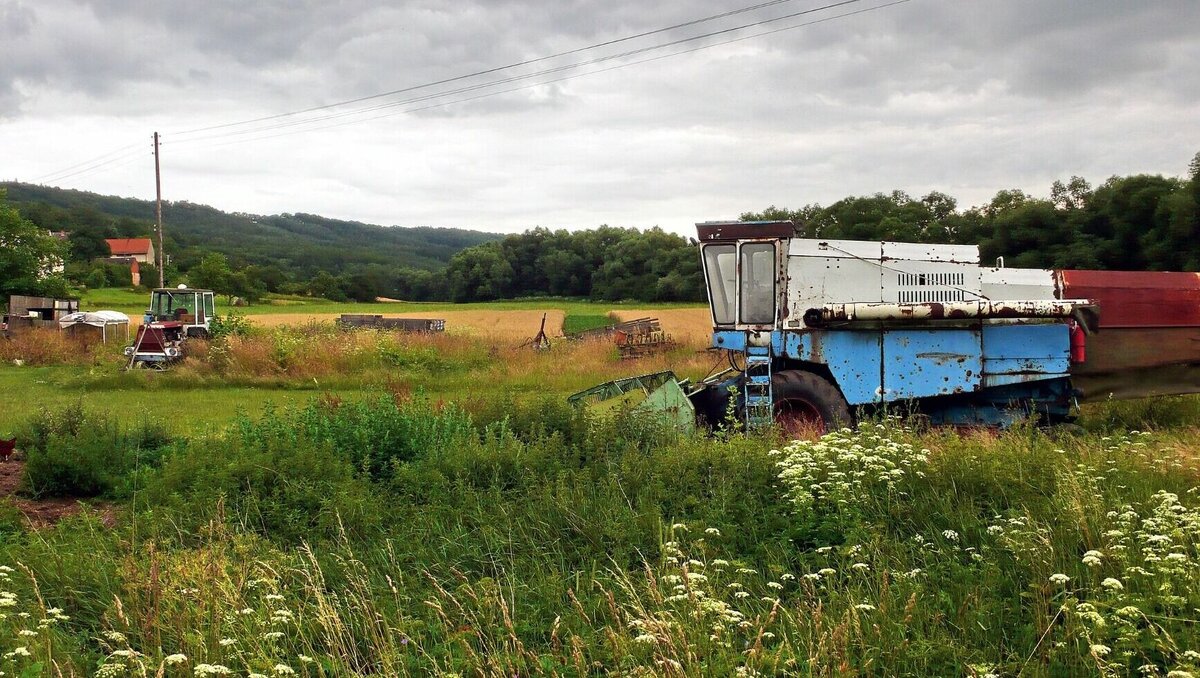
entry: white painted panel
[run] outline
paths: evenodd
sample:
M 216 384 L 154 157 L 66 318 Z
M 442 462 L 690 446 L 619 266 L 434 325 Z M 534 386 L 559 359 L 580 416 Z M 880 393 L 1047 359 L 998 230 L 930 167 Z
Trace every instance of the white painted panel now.
M 789 310 L 789 318 L 799 319 L 806 310 L 828 303 L 882 302 L 882 270 L 878 262 L 855 259 L 804 256 L 806 257 L 789 257 L 787 302 Z
M 997 300 L 1052 300 L 1056 298 L 1055 291 L 1056 287 L 1054 272 L 1050 270 L 1017 268 L 981 268 L 983 292 L 988 299 Z
M 882 243 L 874 241 L 832 240 L 810 239 L 791 239 L 789 247 L 789 256 L 807 256 L 837 258 L 861 258 L 879 261 L 882 254 Z
M 883 301 L 891 303 L 918 303 L 971 301 L 978 300 L 981 295 L 981 270 L 977 265 L 926 261 L 886 260 L 883 264 L 886 270 L 883 276 Z
M 927 244 L 891 242 L 883 242 L 882 247 L 882 257 L 887 260 L 896 260 L 963 263 L 978 265 L 979 261 L 978 247 L 973 245 Z

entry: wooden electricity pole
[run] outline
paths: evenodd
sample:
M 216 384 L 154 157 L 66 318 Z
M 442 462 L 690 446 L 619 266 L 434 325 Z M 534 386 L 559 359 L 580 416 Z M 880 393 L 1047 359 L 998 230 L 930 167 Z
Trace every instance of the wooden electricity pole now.
M 156 194 L 156 216 L 158 247 L 158 265 L 159 287 L 165 287 L 164 271 L 163 231 L 162 214 L 161 191 L 160 163 L 159 161 L 159 133 L 154 131 L 153 136 L 155 168 Z

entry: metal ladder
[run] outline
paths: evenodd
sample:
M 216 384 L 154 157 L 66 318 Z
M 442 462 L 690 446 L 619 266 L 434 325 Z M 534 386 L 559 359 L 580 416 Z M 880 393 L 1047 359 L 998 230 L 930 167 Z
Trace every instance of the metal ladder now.
M 752 429 L 768 426 L 773 422 L 773 394 L 772 390 L 771 351 L 769 346 L 751 346 L 746 348 L 745 354 L 744 407 L 745 422 L 748 429 Z

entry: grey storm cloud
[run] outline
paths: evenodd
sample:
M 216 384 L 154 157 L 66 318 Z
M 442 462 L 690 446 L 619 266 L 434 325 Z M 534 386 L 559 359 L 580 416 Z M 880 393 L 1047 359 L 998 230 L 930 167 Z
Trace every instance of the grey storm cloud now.
M 594 73 L 657 52 L 546 74 L 537 85 L 494 96 L 480 95 L 530 84 L 524 80 L 424 101 L 429 88 L 365 101 L 357 108 L 414 100 L 359 116 L 360 124 L 262 142 L 259 152 L 228 134 L 207 158 L 198 142 L 182 170 L 202 201 L 290 211 L 308 210 L 391 223 L 408 220 L 461 225 L 486 213 L 509 227 L 539 223 L 662 223 L 690 202 L 702 217 L 729 216 L 773 202 L 824 200 L 874 190 L 940 188 L 975 201 L 1002 187 L 1048 185 L 1049 179 L 1084 172 L 1182 171 L 1200 136 L 1199 4 L 1193 0 L 914 0 L 900 5 L 619 69 Z M 53 116 L 103 128 L 107 120 L 134 120 L 170 132 L 326 105 L 547 55 L 736 9 L 742 3 L 698 2 L 480 0 L 459 2 L 289 1 L 0 0 L 0 139 Z M 822 0 L 795 1 L 523 67 L 516 74 L 554 68 L 818 6 Z M 866 2 L 679 46 L 683 50 L 881 4 Z M 507 72 L 442 85 L 444 91 L 514 74 Z M 297 186 L 291 193 L 277 185 L 252 192 L 268 178 Z M 232 172 L 245 175 L 236 188 L 215 179 Z M 296 130 L 271 121 L 261 125 L 288 133 Z M 263 160 L 276 153 L 295 154 L 283 162 Z

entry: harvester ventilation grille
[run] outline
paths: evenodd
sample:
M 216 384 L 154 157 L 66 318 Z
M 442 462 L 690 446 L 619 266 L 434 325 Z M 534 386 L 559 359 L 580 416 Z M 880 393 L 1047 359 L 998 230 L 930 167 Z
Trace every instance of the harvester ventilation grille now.
M 965 283 L 965 276 L 961 273 L 900 273 L 897 277 L 897 285 L 901 288 L 910 288 L 898 290 L 898 303 L 960 302 L 965 300 L 965 290 L 961 288 Z

